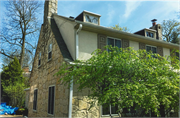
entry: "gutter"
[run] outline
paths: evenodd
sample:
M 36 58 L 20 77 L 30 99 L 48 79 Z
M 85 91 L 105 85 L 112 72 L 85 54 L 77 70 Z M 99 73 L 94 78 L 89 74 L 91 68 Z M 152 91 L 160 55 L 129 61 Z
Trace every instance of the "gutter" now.
M 89 31 L 97 33 L 106 35 L 119 38 L 126 39 L 138 42 L 140 42 L 151 45 L 159 46 L 171 49 L 172 49 L 176 48 L 175 49 L 179 50 L 179 45 L 177 44 L 175 44 L 163 41 L 153 39 L 153 38 L 141 36 L 141 35 L 134 34 L 122 31 L 117 30 L 110 28 L 97 25 L 91 24 L 92 23 L 87 23 L 75 20 L 75 21 L 77 24 L 77 26 L 75 26 L 76 30 L 79 24 L 82 24 L 83 26 L 83 30 Z
M 71 83 L 70 88 L 69 101 L 69 113 L 68 114 L 69 118 L 72 118 L 72 105 L 73 91 L 73 76 L 72 79 L 70 83 Z M 82 28 L 82 24 L 80 24 L 78 30 L 76 32 L 76 40 L 75 38 L 76 42 L 76 61 L 78 59 L 79 53 L 79 48 L 78 41 L 79 35 L 78 37 L 78 32 L 80 32 Z

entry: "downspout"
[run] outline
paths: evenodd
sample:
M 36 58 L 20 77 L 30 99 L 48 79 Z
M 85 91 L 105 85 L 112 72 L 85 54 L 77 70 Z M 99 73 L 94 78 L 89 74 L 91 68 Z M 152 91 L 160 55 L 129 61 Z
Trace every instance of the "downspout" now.
M 72 118 L 72 105 L 73 91 L 73 76 L 72 79 L 70 83 L 71 83 L 70 88 L 69 102 L 69 115 L 68 113 L 69 118 Z M 82 27 L 82 24 L 80 24 L 78 30 L 76 32 L 76 40 L 75 38 L 76 42 L 76 56 L 75 56 L 77 61 L 79 54 L 79 52 L 78 37 L 79 39 L 78 34 L 78 32 L 81 31 Z

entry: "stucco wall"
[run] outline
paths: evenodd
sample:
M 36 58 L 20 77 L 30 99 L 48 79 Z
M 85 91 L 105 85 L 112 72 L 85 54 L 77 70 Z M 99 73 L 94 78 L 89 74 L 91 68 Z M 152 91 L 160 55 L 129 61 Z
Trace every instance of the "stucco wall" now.
M 83 31 L 83 30 L 79 32 L 79 57 L 78 59 L 82 60 L 86 60 L 90 58 L 91 57 L 91 53 L 97 49 L 97 33 L 87 32 L 89 31 Z
M 166 48 L 163 48 L 163 56 L 165 57 L 166 56 L 170 56 L 170 49 Z
M 132 46 L 134 50 L 139 50 L 139 42 L 131 41 L 129 41 L 129 45 L 131 48 Z
M 69 19 L 67 22 L 67 19 L 57 16 L 54 16 L 54 18 L 56 22 L 60 32 L 61 32 L 63 38 L 72 57 L 75 61 L 75 35 L 74 24 L 75 26 L 74 22 L 69 21 Z

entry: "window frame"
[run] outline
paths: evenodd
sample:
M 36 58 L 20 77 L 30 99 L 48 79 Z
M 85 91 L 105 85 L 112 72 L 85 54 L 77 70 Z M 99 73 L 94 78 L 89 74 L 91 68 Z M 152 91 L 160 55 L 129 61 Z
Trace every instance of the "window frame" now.
M 54 115 L 55 111 L 55 85 L 50 85 L 48 88 L 48 104 L 47 111 L 48 115 Z M 54 98 L 53 102 L 54 100 L 53 107 L 53 114 L 49 113 L 49 93 L 50 95 L 49 91 L 50 93 L 49 89 L 50 87 L 54 87 Z M 51 99 L 52 99 L 52 98 L 51 97 Z M 50 106 L 51 106 L 51 105 L 50 104 Z
M 146 31 L 145 34 L 146 32 L 146 37 L 154 38 L 155 37 L 155 33 L 150 31 Z M 152 33 L 153 35 L 153 37 L 147 35 L 147 33 Z
M 41 50 L 38 55 L 38 67 L 42 66 L 41 65 Z M 40 61 L 40 65 L 39 63 Z
M 120 40 L 121 44 L 120 48 L 122 48 L 122 39 L 111 37 L 107 37 L 106 41 L 106 45 L 109 46 L 108 43 L 108 39 L 110 38 L 114 40 L 114 48 L 115 46 L 115 40 Z M 112 47 L 113 47 L 113 46 L 112 45 Z M 108 52 L 108 49 L 107 50 Z
M 156 49 L 156 55 L 157 53 L 157 46 L 149 45 L 146 44 L 145 48 L 148 46 L 152 47 L 150 48 L 155 47 Z M 150 50 L 152 51 L 152 49 Z M 146 50 L 147 52 L 147 49 Z M 152 53 L 153 53 L 154 52 L 152 52 Z
M 49 62 L 52 58 L 52 51 L 53 45 L 51 41 L 48 45 L 48 60 Z M 51 49 L 49 51 L 49 46 L 52 45 Z M 51 58 L 49 58 L 49 53 L 51 53 Z
M 35 87 L 34 91 L 33 104 L 33 111 L 37 111 L 37 101 L 38 93 L 38 89 L 36 88 Z M 35 100 L 35 91 L 37 91 L 36 94 L 36 101 L 35 110 L 34 107 L 35 102 L 34 104 Z
M 101 116 L 110 116 L 110 114 L 112 111 L 111 110 L 112 108 L 110 103 L 109 107 L 109 111 L 110 113 L 107 115 L 108 114 L 104 115 L 103 112 L 103 105 L 101 105 Z M 111 114 L 111 116 L 118 116 L 118 112 L 117 114 Z

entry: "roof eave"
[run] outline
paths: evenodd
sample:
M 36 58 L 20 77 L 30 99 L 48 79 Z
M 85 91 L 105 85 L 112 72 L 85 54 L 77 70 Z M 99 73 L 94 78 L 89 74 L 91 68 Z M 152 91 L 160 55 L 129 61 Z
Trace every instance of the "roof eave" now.
M 88 23 L 83 22 L 75 20 L 75 22 L 78 24 L 74 27 L 77 29 L 80 23 L 81 24 L 83 25 L 82 30 L 84 30 L 97 33 L 103 34 L 108 36 L 115 37 L 123 39 L 126 39 L 139 42 L 151 45 L 159 46 L 171 49 L 175 49 L 174 48 L 179 50 L 179 45 L 177 44 L 175 44 L 163 41 L 158 40 L 148 37 L 146 37 L 139 35 L 126 32 L 117 30 L 110 28 L 97 25 L 95 25 Z

